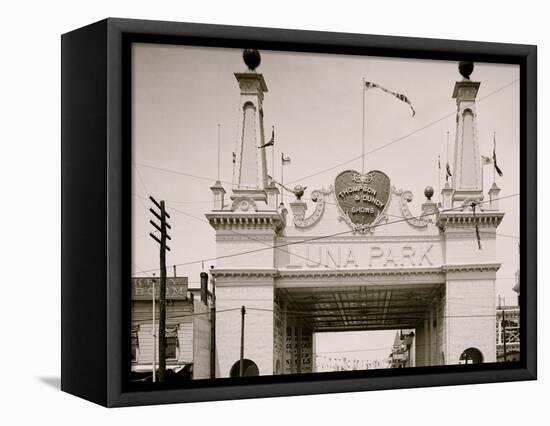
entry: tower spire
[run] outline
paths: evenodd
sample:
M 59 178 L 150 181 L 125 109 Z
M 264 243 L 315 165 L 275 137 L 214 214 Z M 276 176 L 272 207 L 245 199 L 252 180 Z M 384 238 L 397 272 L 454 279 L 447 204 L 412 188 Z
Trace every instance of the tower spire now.
M 473 71 L 475 65 L 471 62 L 459 62 L 459 71 L 463 78 L 462 81 L 456 81 L 452 97 L 456 99 L 457 106 L 455 146 L 454 153 L 454 171 L 452 179 L 453 201 L 463 202 L 467 200 L 479 200 L 483 198 L 482 191 L 481 164 L 477 131 L 476 97 L 481 83 L 470 80 L 470 75 Z
M 266 149 L 258 149 L 265 144 L 265 139 L 263 118 L 263 103 L 264 95 L 268 90 L 263 75 L 255 71 L 262 60 L 258 51 L 248 49 L 243 52 L 243 58 L 248 68 L 247 72 L 235 73 L 240 90 L 240 100 L 238 130 L 238 134 L 235 152 L 236 156 L 234 165 L 233 190 L 234 194 L 245 192 L 254 199 L 261 200 L 266 200 L 265 188 L 268 186 L 266 156 Z

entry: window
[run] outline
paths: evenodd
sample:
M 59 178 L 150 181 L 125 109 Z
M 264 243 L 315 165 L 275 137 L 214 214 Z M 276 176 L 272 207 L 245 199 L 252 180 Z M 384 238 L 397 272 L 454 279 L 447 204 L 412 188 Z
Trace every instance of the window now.
M 131 358 L 132 362 L 137 362 L 138 358 L 139 346 L 138 333 L 139 329 L 139 325 L 135 325 L 137 326 L 132 326 L 131 333 Z
M 178 352 L 179 344 L 177 331 L 179 327 L 175 326 L 173 327 L 166 327 L 166 349 L 165 354 L 167 360 L 176 360 L 178 357 Z

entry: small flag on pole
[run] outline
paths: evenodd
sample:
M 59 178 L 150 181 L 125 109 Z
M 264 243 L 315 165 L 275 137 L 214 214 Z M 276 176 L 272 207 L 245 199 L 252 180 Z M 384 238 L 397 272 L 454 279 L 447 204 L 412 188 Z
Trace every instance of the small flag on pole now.
M 496 150 L 496 134 L 494 134 L 494 140 L 493 159 L 493 163 L 495 171 L 497 172 L 500 177 L 504 176 L 503 175 L 503 173 L 499 167 L 497 163 Z
M 282 165 L 285 165 L 290 164 L 291 160 L 291 158 L 289 157 L 284 157 L 284 155 L 285 154 L 281 153 L 281 157 Z
M 415 115 L 415 110 L 407 96 L 392 91 L 385 88 L 384 87 L 372 82 L 366 81 L 365 82 L 365 88 L 366 90 L 374 88 L 377 88 L 395 97 L 399 100 L 408 104 L 411 109 L 413 118 Z
M 268 142 L 264 144 L 259 147 L 258 148 L 258 149 L 262 149 L 270 146 L 274 146 L 274 128 L 272 128 L 272 134 L 271 138 Z
M 447 161 L 446 166 L 446 181 L 448 181 L 448 178 L 451 177 L 452 177 L 451 169 L 449 164 Z

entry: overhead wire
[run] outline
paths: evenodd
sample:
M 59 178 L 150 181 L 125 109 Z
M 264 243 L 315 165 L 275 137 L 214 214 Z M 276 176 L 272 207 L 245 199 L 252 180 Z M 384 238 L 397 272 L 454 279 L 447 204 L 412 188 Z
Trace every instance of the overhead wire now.
M 259 248 L 241 252 L 207 258 L 174 264 L 177 266 L 185 266 L 195 264 L 244 255 L 262 251 L 301 244 L 325 239 L 357 232 L 354 229 L 345 231 L 308 238 L 298 241 L 293 241 L 277 245 L 271 245 L 265 248 Z M 453 208 L 445 209 L 434 212 L 425 213 L 409 218 L 405 218 L 398 220 L 376 224 L 371 226 L 371 229 L 394 224 L 405 222 L 411 219 L 418 219 L 437 214 L 446 213 L 454 211 L 463 210 L 465 206 L 459 206 Z M 517 193 L 494 199 L 492 201 L 507 199 L 520 195 Z M 486 201 L 479 201 L 477 205 L 491 202 L 488 200 Z M 151 272 L 160 270 L 157 268 L 146 271 Z
M 342 166 L 362 158 L 364 156 L 370 155 L 396 143 L 406 139 L 411 136 L 424 130 L 456 114 L 456 110 L 449 113 L 417 129 L 376 148 L 358 156 L 314 173 L 286 183 L 290 184 L 302 181 Z M 153 165 L 145 164 L 146 163 L 133 162 L 132 164 L 139 167 L 143 167 L 178 175 L 204 180 L 215 181 L 211 177 L 207 177 L 188 173 Z M 519 82 L 519 79 L 516 79 L 481 97 L 476 100 L 477 103 L 481 102 L 486 99 Z M 233 182 L 222 180 L 221 183 L 233 185 Z M 474 103 L 463 105 L 462 109 L 465 109 L 474 104 Z
M 372 154 L 403 140 L 404 140 L 415 134 L 420 132 L 446 119 L 456 115 L 457 111 L 453 111 L 417 129 L 387 143 L 353 158 L 324 169 L 309 175 L 291 181 L 286 184 L 290 184 L 303 181 L 310 178 L 335 169 L 342 166 L 358 160 L 365 156 Z M 520 81 L 516 79 L 509 83 L 477 99 L 476 102 L 478 103 L 511 86 Z M 463 106 L 462 109 L 468 108 L 475 104 L 475 102 Z

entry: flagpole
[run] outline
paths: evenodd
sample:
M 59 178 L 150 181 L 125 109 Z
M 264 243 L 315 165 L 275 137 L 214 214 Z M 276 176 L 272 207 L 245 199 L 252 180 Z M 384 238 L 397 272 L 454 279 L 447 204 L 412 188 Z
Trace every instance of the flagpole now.
M 219 182 L 220 178 L 220 125 L 219 122 L 217 126 L 218 128 L 218 153 L 217 175 L 217 179 Z
M 496 172 L 497 174 L 496 162 L 497 142 L 497 132 L 493 132 L 493 182 L 494 184 L 497 180 L 497 177 Z
M 441 164 L 440 157 L 438 154 L 438 191 L 439 201 L 441 204 Z
M 448 176 L 447 167 L 449 164 L 449 131 L 447 131 L 446 151 L 446 182 L 448 182 Z
M 281 152 L 281 204 L 284 204 L 284 186 L 283 188 L 284 182 L 283 176 L 284 164 L 284 160 L 283 162 L 284 157 L 284 153 Z
M 361 160 L 362 168 L 361 170 L 363 175 L 365 172 L 365 165 L 364 167 L 365 159 L 365 91 L 366 93 L 365 86 L 365 80 L 363 76 L 362 79 L 362 155 Z
M 272 180 L 274 183 L 275 179 L 275 160 L 274 141 L 274 126 L 272 126 L 272 131 L 273 143 L 271 147 L 272 147 Z
M 483 190 L 485 187 L 485 178 L 483 176 L 483 171 L 485 167 L 484 161 L 481 161 L 481 192 L 483 192 Z

